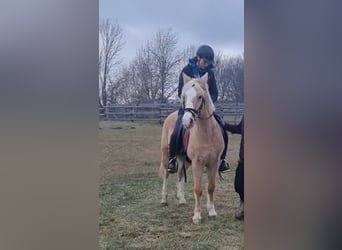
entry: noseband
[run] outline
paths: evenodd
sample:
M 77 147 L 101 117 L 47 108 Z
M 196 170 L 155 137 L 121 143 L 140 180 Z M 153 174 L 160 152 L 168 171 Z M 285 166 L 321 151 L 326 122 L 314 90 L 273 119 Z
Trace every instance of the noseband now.
M 199 108 L 198 110 L 197 110 L 193 108 L 184 108 L 185 113 L 186 111 L 191 113 L 193 118 L 196 120 L 197 120 L 197 118 L 201 119 L 200 114 L 200 113 L 203 108 L 205 103 L 205 99 L 203 97 Z M 212 113 L 209 118 L 213 115 Z

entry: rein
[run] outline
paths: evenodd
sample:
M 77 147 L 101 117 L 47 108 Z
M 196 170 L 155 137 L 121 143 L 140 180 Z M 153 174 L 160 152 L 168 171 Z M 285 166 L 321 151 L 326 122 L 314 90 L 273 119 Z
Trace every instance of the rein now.
M 199 119 L 206 120 L 210 119 L 213 115 L 213 113 L 212 113 L 207 117 L 202 117 L 198 116 Z

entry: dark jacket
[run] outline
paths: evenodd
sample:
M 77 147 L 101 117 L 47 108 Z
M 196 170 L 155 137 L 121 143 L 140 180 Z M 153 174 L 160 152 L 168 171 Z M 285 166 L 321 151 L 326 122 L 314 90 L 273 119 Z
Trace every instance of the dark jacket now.
M 197 57 L 196 57 L 189 59 L 188 65 L 184 67 L 181 73 L 179 78 L 178 93 L 178 97 L 181 97 L 182 89 L 184 85 L 183 78 L 183 72 L 187 75 L 192 78 L 197 78 L 202 76 L 206 73 L 208 72 L 208 82 L 209 92 L 211 96 L 213 102 L 216 102 L 218 97 L 218 92 L 217 88 L 216 81 L 213 71 L 212 72 L 213 65 L 210 64 L 206 69 L 202 70 L 197 66 Z
M 240 150 L 239 155 L 240 160 L 243 164 L 244 160 L 244 117 L 242 117 L 242 119 L 238 125 L 232 125 L 226 122 L 225 121 L 224 129 L 234 134 L 241 134 Z

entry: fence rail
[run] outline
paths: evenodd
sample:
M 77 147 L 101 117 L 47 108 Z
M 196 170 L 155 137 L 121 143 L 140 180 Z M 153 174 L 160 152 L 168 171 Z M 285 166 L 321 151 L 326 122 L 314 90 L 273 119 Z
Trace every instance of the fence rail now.
M 99 120 L 124 121 L 154 121 L 162 123 L 169 114 L 179 109 L 179 105 L 173 104 L 138 104 L 136 105 L 109 105 L 99 109 Z M 244 111 L 244 107 L 243 103 L 236 104 L 224 103 L 215 104 L 217 113 L 226 120 L 235 123 L 241 120 Z

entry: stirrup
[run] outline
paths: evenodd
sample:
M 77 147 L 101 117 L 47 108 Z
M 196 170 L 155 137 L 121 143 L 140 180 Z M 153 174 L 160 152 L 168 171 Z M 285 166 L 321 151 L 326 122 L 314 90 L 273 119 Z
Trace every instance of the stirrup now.
M 176 161 L 176 157 L 174 157 L 170 159 L 168 165 L 167 171 L 172 174 L 172 173 L 176 173 L 178 169 L 177 168 Z
M 223 159 L 222 161 L 221 159 L 221 162 L 219 166 L 219 172 L 224 173 L 229 172 L 230 170 L 229 164 Z

